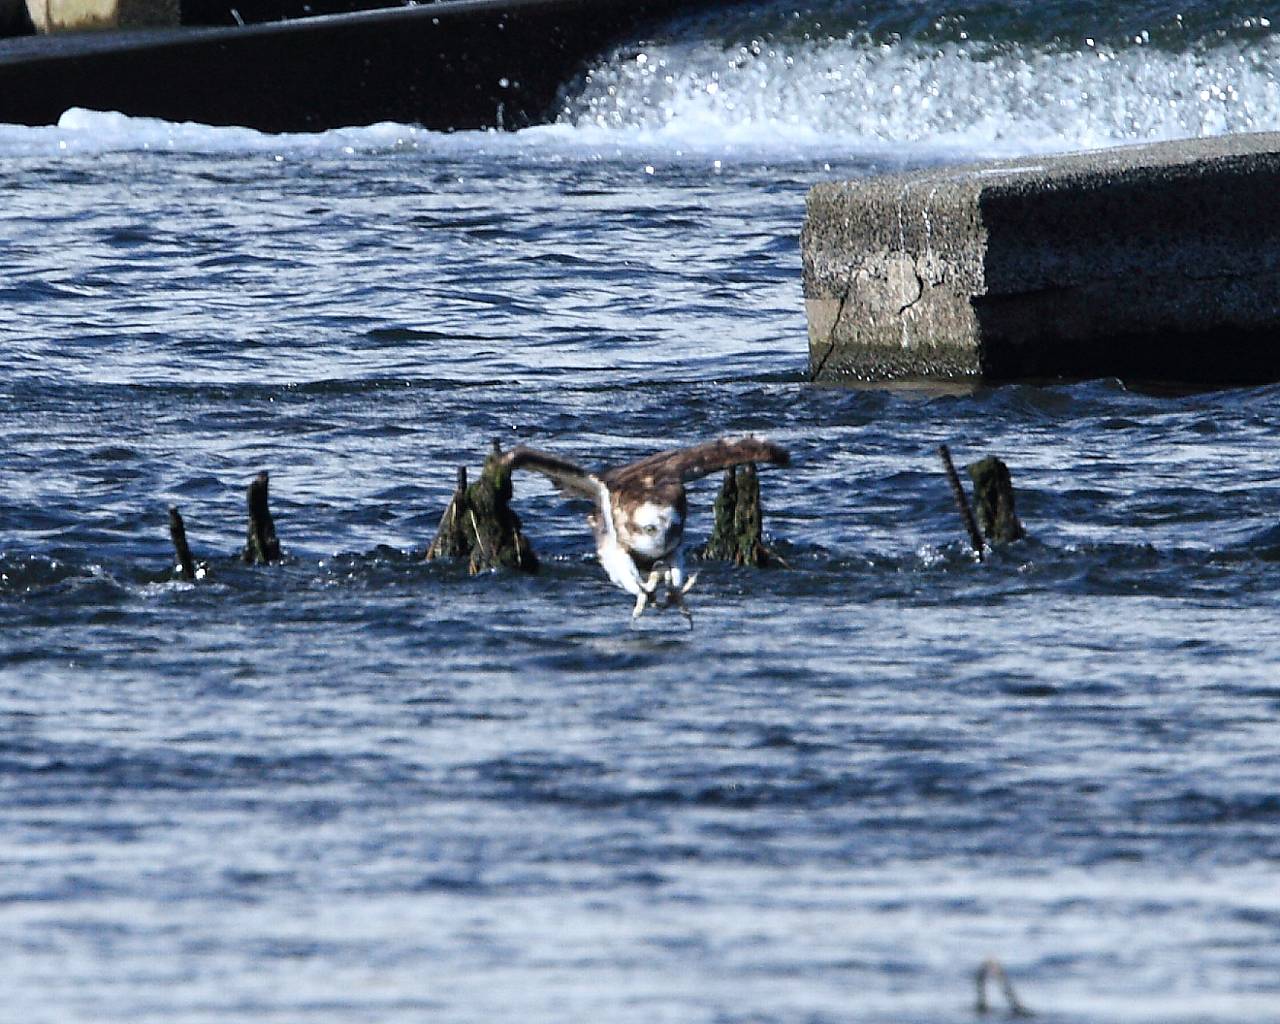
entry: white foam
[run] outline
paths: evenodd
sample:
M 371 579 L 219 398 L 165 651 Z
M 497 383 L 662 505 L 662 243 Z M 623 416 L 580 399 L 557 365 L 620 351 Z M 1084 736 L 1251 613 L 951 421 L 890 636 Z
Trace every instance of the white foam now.
M 713 40 L 682 42 L 617 57 L 591 70 L 579 92 L 565 102 L 562 120 L 575 125 L 654 133 L 685 141 L 719 138 L 768 146 L 782 141 L 844 153 L 877 149 L 954 148 L 959 150 L 1036 152 L 1280 128 L 1280 84 L 1273 69 L 1280 65 L 1278 37 L 1206 50 L 1173 52 L 1137 45 L 1118 51 L 1091 47 L 1065 53 L 1012 45 L 993 51 L 990 45 L 948 44 L 931 48 L 910 42 L 879 45 L 852 38 L 774 46 L 760 41 L 729 50 Z
M 529 159 L 539 161 L 834 159 L 849 157 L 924 159 L 953 155 L 1015 155 L 1245 131 L 1280 130 L 1280 36 L 1175 52 L 1137 45 L 1119 51 L 1092 47 L 1068 52 L 1017 46 L 947 44 L 931 48 L 908 41 L 880 45 L 853 37 L 772 45 L 760 42 L 727 49 L 719 42 L 700 38 L 618 55 L 602 63 L 566 92 L 558 123 L 511 133 L 492 131 L 439 133 L 393 122 L 314 133 L 281 135 L 72 109 L 53 128 L 0 127 L 0 154 L 45 155 L 121 152 L 252 153 L 283 160 L 321 156 L 334 159 L 406 151 L 427 159 Z
M 271 134 L 241 127 L 218 127 L 189 122 L 176 122 L 73 107 L 64 113 L 56 126 L 30 128 L 0 124 L 0 152 L 34 155 L 49 153 L 92 154 L 108 152 L 157 151 L 216 154 L 221 153 L 297 154 L 304 153 L 352 153 L 362 150 L 386 150 L 415 146 L 421 138 L 432 135 L 418 127 L 381 122 L 367 127 L 338 129 L 321 133 Z
M 32 128 L 0 124 L 0 156 L 77 156 L 113 153 L 251 154 L 282 161 L 321 157 L 339 160 L 381 153 L 410 153 L 427 160 L 521 159 L 534 161 L 609 162 L 708 160 L 811 159 L 829 143 L 822 133 L 802 127 L 763 138 L 753 125 L 724 124 L 694 113 L 664 125 L 612 127 L 562 122 L 511 132 L 493 130 L 443 133 L 391 122 L 312 133 L 271 134 L 240 127 L 221 127 L 73 108 L 64 113 L 56 126 Z M 885 148 L 873 144 L 862 148 L 870 152 Z

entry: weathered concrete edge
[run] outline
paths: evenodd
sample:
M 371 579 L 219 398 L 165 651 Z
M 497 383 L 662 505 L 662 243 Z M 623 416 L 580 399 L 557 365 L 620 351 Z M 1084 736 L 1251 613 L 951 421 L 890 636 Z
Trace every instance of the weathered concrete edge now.
M 802 243 L 811 376 L 820 380 L 1056 377 L 1118 374 L 1156 379 L 1235 380 L 1280 378 L 1280 360 L 1265 340 L 1280 323 L 1280 217 L 1273 197 L 1280 186 L 1280 134 L 1251 134 L 924 170 L 817 186 L 809 193 Z M 1235 345 L 1226 358 L 1206 359 L 1195 344 Z M 1151 352 L 1158 335 L 1167 340 L 1164 354 Z

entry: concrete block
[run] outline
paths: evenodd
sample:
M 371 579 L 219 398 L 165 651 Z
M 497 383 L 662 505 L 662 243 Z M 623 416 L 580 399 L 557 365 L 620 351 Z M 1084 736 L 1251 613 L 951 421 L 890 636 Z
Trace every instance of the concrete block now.
M 38 32 L 45 33 L 143 27 L 178 26 L 180 19 L 179 0 L 26 0 L 27 11 Z
M 816 380 L 957 379 L 1002 380 L 1118 376 L 1127 379 L 1205 384 L 1280 380 L 1280 134 L 1245 134 L 930 170 L 815 186 L 809 193 L 802 242 L 811 375 Z

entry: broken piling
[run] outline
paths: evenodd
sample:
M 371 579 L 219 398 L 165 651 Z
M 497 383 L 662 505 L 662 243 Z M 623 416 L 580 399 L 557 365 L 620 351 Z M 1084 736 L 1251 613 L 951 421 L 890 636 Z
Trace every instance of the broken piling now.
M 758 473 L 753 463 L 727 468 L 713 508 L 714 526 L 710 537 L 700 552 L 702 558 L 730 561 L 737 565 L 760 567 L 785 565 L 782 559 L 763 544 L 763 514 Z
M 280 561 L 281 553 L 268 500 L 269 474 L 264 470 L 259 472 L 247 489 L 248 520 L 246 545 L 242 557 L 244 562 L 251 564 L 267 564 Z
M 503 462 L 501 446 L 494 440 L 478 480 L 468 486 L 466 468 L 459 467 L 455 491 L 443 515 L 436 535 L 426 553 L 426 559 L 467 557 L 469 573 L 475 574 L 487 569 L 503 567 L 528 572 L 537 572 L 538 558 L 522 530 L 520 519 L 510 505 L 513 493 L 510 467 Z

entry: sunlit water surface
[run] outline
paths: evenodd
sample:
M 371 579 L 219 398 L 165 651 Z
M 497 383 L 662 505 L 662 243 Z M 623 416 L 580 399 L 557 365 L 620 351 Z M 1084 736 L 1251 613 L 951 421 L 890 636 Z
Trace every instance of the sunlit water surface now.
M 975 66 L 973 26 L 889 23 L 907 7 L 886 4 L 880 21 L 809 42 L 769 13 L 626 48 L 566 95 L 563 124 L 514 136 L 434 136 L 397 125 L 286 139 L 72 112 L 57 129 L 0 128 L 0 453 L 0 975 L 13 1021 L 662 1022 L 971 1021 L 973 971 L 987 954 L 1001 957 L 1030 1006 L 1052 1021 L 1265 1021 L 1280 1004 L 1280 760 L 1277 755 L 1278 388 L 1157 395 L 1110 381 L 959 393 L 836 390 L 807 385 L 797 235 L 808 185 L 914 163 L 1276 124 L 1268 34 L 1235 11 L 1178 51 L 1154 14 L 1146 44 L 1051 7 L 1061 28 L 1009 29 L 1000 52 L 1034 79 L 1038 62 L 1224 75 L 1253 108 L 1208 95 L 1176 118 L 1130 73 L 1124 118 L 1105 104 L 1027 106 L 1031 121 L 1009 121 L 1018 94 L 973 84 L 971 122 L 949 136 L 859 87 L 839 109 L 803 76 L 852 47 L 868 74 L 890 62 L 957 75 Z M 493 437 L 605 466 L 688 440 L 744 431 L 766 434 L 792 449 L 793 467 L 762 474 L 769 538 L 792 568 L 768 573 L 707 564 L 692 595 L 695 629 L 667 614 L 628 628 L 629 603 L 595 565 L 584 517 L 538 478 L 517 480 L 517 505 L 545 565 L 537 577 L 485 574 L 421 560 L 462 463 L 475 469 Z M 1010 463 L 1030 538 L 978 565 L 968 553 L 934 450 L 945 440 L 961 461 L 996 452 Z M 713 105 L 756 79 L 707 78 L 701 60 L 755 42 L 805 59 L 766 68 L 779 102 L 747 120 Z M 245 483 L 267 467 L 287 563 L 266 569 L 239 565 Z M 176 503 L 211 577 L 192 586 L 174 578 L 164 520 Z M 707 533 L 714 479 L 694 489 L 692 539 Z M 650 78 L 640 54 L 684 62 L 670 84 Z

